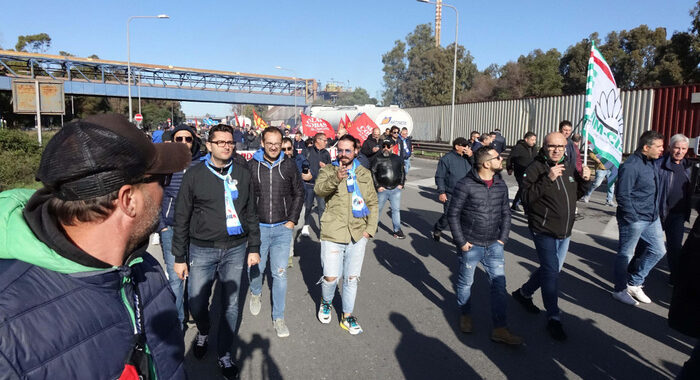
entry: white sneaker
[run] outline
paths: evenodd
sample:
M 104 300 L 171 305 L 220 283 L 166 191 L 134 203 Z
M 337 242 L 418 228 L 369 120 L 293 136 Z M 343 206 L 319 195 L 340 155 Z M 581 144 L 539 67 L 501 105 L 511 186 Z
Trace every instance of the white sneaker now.
M 261 294 L 259 295 L 255 295 L 251 293 L 250 296 L 250 300 L 249 307 L 251 314 L 255 316 L 258 315 L 261 309 Z
M 327 324 L 331 322 L 331 304 L 323 301 L 321 301 L 321 304 L 317 315 L 320 322 L 324 324 Z
M 643 292 L 642 287 L 641 285 L 637 286 L 633 286 L 629 285 L 627 287 L 627 293 L 633 297 L 640 302 L 647 304 L 651 303 L 652 302 L 650 298 Z
M 627 290 L 621 290 L 623 291 L 616 292 L 612 292 L 612 297 L 617 300 L 623 303 L 630 305 L 638 305 L 638 302 L 629 294 Z
M 284 321 L 285 320 L 280 318 L 274 320 L 273 324 L 278 337 L 282 338 L 287 337 L 290 335 L 289 331 Z
M 310 236 L 309 227 L 310 226 L 306 225 L 302 227 L 301 235 L 306 237 Z
M 590 198 L 589 196 L 585 196 L 583 197 L 582 198 L 583 202 L 585 203 L 589 203 Z

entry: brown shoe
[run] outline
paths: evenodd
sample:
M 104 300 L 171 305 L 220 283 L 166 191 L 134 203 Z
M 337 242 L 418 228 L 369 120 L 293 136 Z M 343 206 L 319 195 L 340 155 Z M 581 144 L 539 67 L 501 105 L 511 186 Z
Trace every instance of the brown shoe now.
M 464 314 L 460 316 L 460 329 L 462 333 L 472 333 L 472 321 L 471 316 L 467 314 Z
M 494 342 L 502 343 L 510 345 L 520 345 L 524 343 L 522 338 L 512 334 L 506 327 L 501 327 L 499 328 L 493 329 L 492 333 L 491 338 Z

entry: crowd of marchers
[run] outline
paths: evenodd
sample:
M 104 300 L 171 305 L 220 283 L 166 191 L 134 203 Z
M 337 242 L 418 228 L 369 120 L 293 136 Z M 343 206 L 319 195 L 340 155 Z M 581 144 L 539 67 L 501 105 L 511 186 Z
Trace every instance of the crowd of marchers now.
M 317 319 L 326 325 L 333 320 L 333 299 L 340 287 L 342 309 L 336 314 L 340 328 L 355 336 L 363 332 L 354 308 L 367 242 L 376 236 L 379 216 L 388 200 L 391 208 L 392 238 L 405 239 L 401 226 L 401 196 L 411 164 L 412 141 L 406 128 L 375 129 L 362 144 L 342 129 L 332 141 L 320 133 L 305 139 L 302 134 L 270 127 L 251 134 L 221 123 L 201 134 L 184 124 L 150 139 L 122 116 L 101 115 L 69 123 L 51 139 L 44 152 L 36 178 L 44 185 L 39 191 L 11 190 L 0 194 L 1 223 L 7 232 L 0 245 L 0 369 L 6 378 L 184 378 L 184 332 L 191 317 L 197 329 L 191 349 L 196 360 L 206 357 L 211 330 L 217 331 L 216 358 L 224 378 L 237 378 L 239 369 L 233 354 L 240 312 L 238 305 L 244 274 L 249 282 L 248 309 L 253 316 L 261 312 L 265 273 L 270 271 L 271 324 L 280 339 L 291 335 L 284 318 L 288 268 L 292 268 L 296 235 L 311 238 L 312 212 L 318 213 L 320 253 L 322 269 Z M 460 258 L 456 284 L 460 331 L 472 332 L 471 290 L 476 266 L 481 262 L 491 282 L 492 341 L 521 346 L 524 341 L 507 327 L 504 247 L 508 239 L 512 213 L 525 212 L 540 265 L 525 283 L 510 294 L 530 313 L 540 313 L 531 296 L 540 288 L 547 318 L 546 329 L 554 340 L 567 339 L 558 305 L 558 278 L 567 253 L 579 199 L 589 203 L 591 194 L 613 172 L 596 159 L 595 183 L 572 136 L 572 124 L 565 121 L 537 147 L 537 135 L 529 132 L 512 148 L 506 164 L 502 157 L 507 144 L 500 131 L 453 140 L 453 150 L 440 159 L 435 177 L 439 201 L 444 204 L 444 212 L 430 233 L 437 241 L 449 227 Z M 613 198 L 613 180 L 608 181 L 607 205 L 617 205 L 620 242 L 614 265 L 614 298 L 629 305 L 651 302 L 642 289 L 645 277 L 667 251 L 674 293 L 670 323 L 682 332 L 698 337 L 697 264 L 697 222 L 683 246 L 684 225 L 689 219 L 691 193 L 689 165 L 685 157 L 689 142 L 683 135 L 672 136 L 668 154 L 662 156 L 663 136 L 651 131 L 642 135 L 637 149 L 619 169 Z M 165 273 L 146 250 L 151 233 L 157 230 L 165 264 Z M 511 202 L 501 170 L 515 175 L 519 190 Z M 682 370 L 689 379 L 697 372 L 698 348 Z M 209 304 L 219 302 L 221 313 L 213 330 Z M 236 152 L 244 147 L 257 149 L 248 161 Z M 211 299 L 213 284 L 222 286 L 217 298 Z M 335 146 L 335 160 L 326 149 Z

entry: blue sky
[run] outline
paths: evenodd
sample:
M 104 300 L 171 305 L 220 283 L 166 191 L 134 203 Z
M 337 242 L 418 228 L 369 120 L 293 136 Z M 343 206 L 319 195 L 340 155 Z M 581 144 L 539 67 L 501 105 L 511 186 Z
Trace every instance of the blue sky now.
M 63 50 L 79 56 L 96 54 L 105 59 L 126 60 L 126 21 L 130 16 L 168 14 L 171 20 L 133 20 L 131 26 L 131 59 L 136 62 L 276 75 L 291 75 L 273 68 L 278 65 L 295 69 L 299 77 L 315 78 L 324 84 L 331 79 L 367 89 L 372 96 L 379 97 L 382 89 L 381 55 L 391 49 L 395 40 L 404 38 L 417 24 L 434 22 L 434 6 L 413 0 L 335 1 L 308 0 L 286 1 L 124 1 L 106 0 L 76 3 L 36 0 L 30 3 L 4 1 L 0 8 L 0 47 L 14 47 L 18 35 L 46 32 L 52 37 L 51 54 Z M 585 1 L 553 0 L 464 1 L 447 0 L 460 11 L 459 42 L 471 52 L 480 70 L 492 63 L 503 64 L 537 48 L 563 50 L 594 32 L 604 36 L 612 30 L 630 29 L 646 23 L 650 28 L 665 27 L 669 36 L 675 31 L 688 29 L 691 19 L 688 12 L 697 3 L 692 0 L 589 0 Z M 226 114 L 230 106 L 201 103 L 184 103 L 183 108 L 187 114 Z M 452 9 L 443 8 L 442 45 L 453 43 L 455 20 Z

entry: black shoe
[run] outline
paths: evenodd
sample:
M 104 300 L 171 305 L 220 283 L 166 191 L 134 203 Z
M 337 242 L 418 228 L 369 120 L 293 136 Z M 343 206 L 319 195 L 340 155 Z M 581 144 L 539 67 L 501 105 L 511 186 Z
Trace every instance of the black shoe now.
M 228 380 L 234 379 L 238 379 L 239 371 L 238 366 L 231 360 L 229 352 L 218 360 L 218 364 L 221 369 L 223 377 Z
M 575 213 L 575 221 L 577 221 L 581 220 L 585 218 L 583 214 L 577 213 Z
M 519 206 L 517 205 L 513 205 L 511 208 L 512 211 L 517 212 L 521 212 L 521 210 Z
M 514 299 L 519 302 L 528 313 L 537 314 L 541 311 L 538 307 L 534 305 L 531 298 L 528 298 L 522 295 L 520 289 L 517 289 L 511 293 Z
M 435 241 L 438 242 L 440 241 L 441 233 L 442 232 L 438 230 L 434 230 L 433 232 L 432 230 L 432 236 Z
M 401 229 L 399 229 L 399 230 L 393 233 L 394 238 L 401 239 L 405 239 L 405 236 Z
M 550 319 L 547 324 L 547 330 L 552 338 L 558 341 L 565 341 L 567 338 L 567 336 L 563 329 L 562 325 L 560 321 L 556 319 Z
M 198 332 L 193 343 L 192 349 L 194 357 L 198 359 L 202 359 L 206 354 L 208 347 L 208 335 L 203 335 Z

